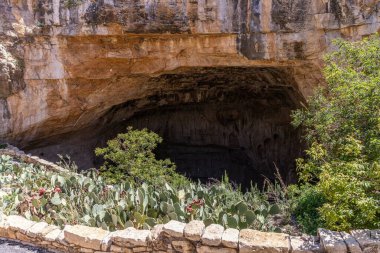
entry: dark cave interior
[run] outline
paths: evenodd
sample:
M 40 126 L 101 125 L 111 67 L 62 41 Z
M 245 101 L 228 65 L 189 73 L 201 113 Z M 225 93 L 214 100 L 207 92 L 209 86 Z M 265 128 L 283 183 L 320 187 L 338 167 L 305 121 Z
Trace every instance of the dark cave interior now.
M 226 171 L 231 180 L 245 187 L 249 186 L 251 181 L 262 185 L 264 178 L 274 180 L 277 166 L 284 181 L 290 183 L 296 181 L 295 164 L 294 160 L 302 154 L 303 146 L 300 140 L 300 131 L 291 125 L 291 111 L 299 107 L 303 99 L 299 93 L 291 74 L 286 68 L 251 68 L 230 67 L 226 68 L 201 68 L 181 69 L 155 77 L 150 77 L 144 85 L 147 91 L 147 96 L 117 105 L 108 110 L 97 122 L 85 129 L 41 141 L 26 148 L 30 152 L 53 161 L 57 159 L 56 154 L 68 154 L 83 169 L 100 166 L 102 160 L 94 156 L 95 147 L 104 146 L 107 140 L 113 138 L 117 133 L 124 132 L 129 125 L 138 129 L 147 128 L 159 134 L 165 140 L 156 151 L 159 158 L 169 158 L 177 164 L 177 170 L 193 179 L 205 182 L 212 179 L 220 179 Z

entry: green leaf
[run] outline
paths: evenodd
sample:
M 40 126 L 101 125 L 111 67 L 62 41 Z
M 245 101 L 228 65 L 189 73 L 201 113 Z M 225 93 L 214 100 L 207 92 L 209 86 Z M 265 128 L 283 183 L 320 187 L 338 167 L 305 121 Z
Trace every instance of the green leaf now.
M 240 201 L 237 205 L 236 203 L 236 208 L 240 214 L 244 214 L 248 209 L 248 208 L 247 204 L 242 201 Z
M 59 205 L 61 204 L 61 200 L 59 194 L 57 193 L 55 193 L 53 197 L 54 198 L 50 198 L 52 199 L 50 200 L 53 205 Z
M 265 224 L 265 217 L 264 216 L 259 214 L 259 215 L 256 216 L 257 220 L 262 224 Z
M 172 212 L 168 214 L 168 217 L 172 220 L 178 220 L 178 217 L 176 213 L 174 212 Z
M 209 218 L 208 218 L 204 220 L 204 223 L 206 227 L 212 224 L 213 224 L 213 220 Z
M 131 227 L 135 227 L 134 226 L 133 222 L 129 220 L 129 222 L 128 220 L 125 224 L 125 228 Z
M 147 223 L 152 229 L 156 224 L 156 223 L 155 219 L 151 218 L 147 218 L 145 221 L 146 225 Z
M 32 202 L 32 203 L 35 208 L 39 208 L 39 204 L 37 199 L 33 199 Z
M 48 202 L 46 198 L 41 198 L 40 201 L 41 207 L 44 207 L 47 203 Z
M 230 228 L 237 228 L 238 226 L 238 222 L 234 217 L 230 216 L 228 216 L 227 219 L 227 226 Z
M 280 214 L 281 212 L 281 211 L 280 207 L 276 204 L 272 205 L 270 209 L 269 214 L 272 215 Z
M 249 210 L 248 209 L 245 214 L 247 226 L 249 226 L 255 221 L 256 217 L 255 213 L 253 211 Z

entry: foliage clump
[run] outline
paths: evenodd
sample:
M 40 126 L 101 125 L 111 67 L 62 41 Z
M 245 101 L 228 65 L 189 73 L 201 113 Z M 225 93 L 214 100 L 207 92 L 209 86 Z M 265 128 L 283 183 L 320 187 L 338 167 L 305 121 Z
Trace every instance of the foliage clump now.
M 180 188 L 176 188 L 166 184 L 162 186 L 145 184 L 137 185 L 127 181 L 112 185 L 108 185 L 106 181 L 95 171 L 89 171 L 84 174 L 78 174 L 69 170 L 61 172 L 48 171 L 44 168 L 21 163 L 6 156 L 0 156 L 0 187 L 3 191 L 0 197 L 0 210 L 6 214 L 19 214 L 35 221 L 45 221 L 50 224 L 62 226 L 66 224 L 81 224 L 111 230 L 116 230 L 132 227 L 148 229 L 159 223 L 165 223 L 171 220 L 186 222 L 193 220 L 203 220 L 206 225 L 214 223 L 233 228 L 251 228 L 266 231 L 275 231 L 279 229 L 273 218 L 286 210 L 281 202 L 275 203 L 269 201 L 268 194 L 260 191 L 254 187 L 244 193 L 232 186 L 227 179 L 208 185 L 197 183 L 189 183 Z
M 153 185 L 163 185 L 167 183 L 177 186 L 188 184 L 188 180 L 183 176 L 176 172 L 176 165 L 168 159 L 162 160 L 156 158 L 153 152 L 157 145 L 162 142 L 162 138 L 155 133 L 146 129 L 140 130 L 135 130 L 129 127 L 127 133 L 118 134 L 116 138 L 108 141 L 106 148 L 97 148 L 95 151 L 96 155 L 101 156 L 105 159 L 104 165 L 100 169 L 101 175 L 110 183 L 117 183 L 125 181 L 135 184 L 140 184 L 145 183 Z
M 358 228 L 380 228 L 380 39 L 377 35 L 358 42 L 349 42 L 341 40 L 335 41 L 336 51 L 326 55 L 324 73 L 328 85 L 319 89 L 309 101 L 308 108 L 297 110 L 293 115 L 293 122 L 295 126 L 302 126 L 305 131 L 305 139 L 309 146 L 304 159 L 298 159 L 297 164 L 301 182 L 310 183 L 316 188 L 308 192 L 322 194 L 317 209 L 319 217 L 316 219 L 329 228 L 336 230 L 348 230 Z M 318 204 L 313 199 L 310 203 Z

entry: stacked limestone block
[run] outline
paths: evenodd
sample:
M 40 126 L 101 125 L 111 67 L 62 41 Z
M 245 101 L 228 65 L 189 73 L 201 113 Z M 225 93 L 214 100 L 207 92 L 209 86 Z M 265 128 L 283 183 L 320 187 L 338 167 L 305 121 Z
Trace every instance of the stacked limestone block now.
M 192 221 L 188 224 L 175 221 L 171 221 L 167 224 L 155 226 L 152 230 L 139 230 L 132 228 L 111 232 L 98 228 L 79 225 L 67 225 L 62 229 L 44 222 L 35 222 L 28 220 L 23 217 L 14 215 L 8 216 L 3 215 L 0 224 L 0 237 L 18 240 L 30 244 L 43 247 L 58 252 L 88 252 L 93 253 L 112 252 L 129 253 L 140 252 L 173 253 L 177 252 L 184 253 L 234 253 L 243 252 L 272 253 L 313 253 L 317 252 L 338 253 L 354 253 L 358 252 L 371 253 L 380 253 L 380 230 L 359 230 L 353 231 L 349 234 L 320 229 L 319 232 L 321 243 L 311 237 L 292 237 L 286 234 L 262 232 L 249 229 L 238 230 L 234 229 L 224 229 L 221 225 L 213 224 L 206 227 L 202 221 Z

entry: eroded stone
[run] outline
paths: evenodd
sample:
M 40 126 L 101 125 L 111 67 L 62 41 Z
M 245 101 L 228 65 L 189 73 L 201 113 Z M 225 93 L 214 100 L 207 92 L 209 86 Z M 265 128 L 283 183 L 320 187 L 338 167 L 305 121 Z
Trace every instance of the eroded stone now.
M 348 249 L 348 252 L 353 253 L 362 253 L 362 250 L 359 244 L 355 238 L 351 235 L 350 234 L 345 232 L 341 232 L 341 235 L 344 241 L 345 242 Z
M 285 253 L 289 252 L 290 248 L 290 240 L 289 235 L 281 233 L 260 232 L 260 231 L 248 229 L 244 229 L 240 231 L 239 238 L 239 252 L 244 253 L 256 252 L 259 253 L 276 253 L 280 252 Z
M 26 234 L 27 230 L 33 226 L 36 222 L 31 221 L 21 216 L 15 215 L 11 215 L 7 217 L 7 221 L 9 225 L 10 228 L 16 231 L 18 231 L 24 234 Z
M 163 231 L 170 235 L 170 236 L 175 237 L 183 237 L 184 233 L 184 228 L 185 230 L 186 223 L 179 222 L 179 221 L 172 220 L 163 226 Z
M 113 233 L 112 237 L 112 241 L 118 245 L 123 246 L 132 246 L 130 245 L 137 246 L 147 246 L 149 241 L 151 240 L 151 232 L 148 230 L 137 230 L 131 227 L 124 230 L 117 231 Z
M 187 224 L 186 225 L 184 229 L 184 234 L 186 238 L 192 241 L 200 241 L 205 228 L 205 225 L 203 221 L 202 221 L 195 220 L 191 221 Z
M 315 238 L 310 236 L 310 237 L 291 236 L 290 239 L 292 251 L 292 253 L 321 253 L 324 251 L 323 250 L 319 242 Z
M 101 245 L 101 250 L 103 251 L 107 251 L 109 250 L 112 243 L 112 236 L 114 233 L 115 232 L 111 232 L 102 240 Z
M 35 224 L 30 228 L 28 229 L 27 234 L 28 236 L 32 237 L 36 237 L 49 226 L 49 224 L 45 222 L 39 222 Z
M 202 244 L 209 246 L 219 246 L 221 243 L 224 230 L 223 226 L 222 226 L 218 224 L 212 224 L 207 227 L 206 228 L 202 236 L 201 240 Z
M 152 236 L 152 240 L 155 240 L 160 237 L 162 230 L 163 232 L 163 226 L 165 225 L 161 224 L 156 224 L 158 225 L 155 225 L 151 231 Z
M 339 232 L 332 231 L 325 229 L 320 229 L 322 228 L 318 229 L 318 235 L 320 236 L 321 242 L 325 251 L 328 253 L 346 253 L 347 251 L 347 247 L 344 241 L 344 240 Z
M 63 231 L 59 229 L 55 229 L 51 231 L 50 232 L 43 236 L 43 240 L 50 242 L 52 242 L 56 241 L 59 236 L 62 232 Z
M 239 236 L 239 230 L 231 228 L 229 228 L 225 230 L 222 237 L 222 245 L 226 246 L 224 247 L 234 248 L 238 248 Z
M 2 214 L 1 216 L 0 225 L 0 237 L 4 237 L 7 238 L 9 236 L 8 231 L 9 225 L 6 219 L 7 219 L 7 216 L 6 216 Z
M 380 252 L 380 240 L 378 232 L 380 230 L 372 230 L 364 229 L 360 230 L 354 230 L 349 233 L 356 239 L 364 253 L 371 253 L 375 252 L 376 253 Z
M 64 240 L 71 244 L 77 245 L 81 247 L 97 250 L 101 250 L 101 246 L 103 239 L 110 233 L 107 231 L 99 228 L 82 226 L 83 225 L 73 225 L 75 226 L 66 225 L 63 231 L 64 235 Z

